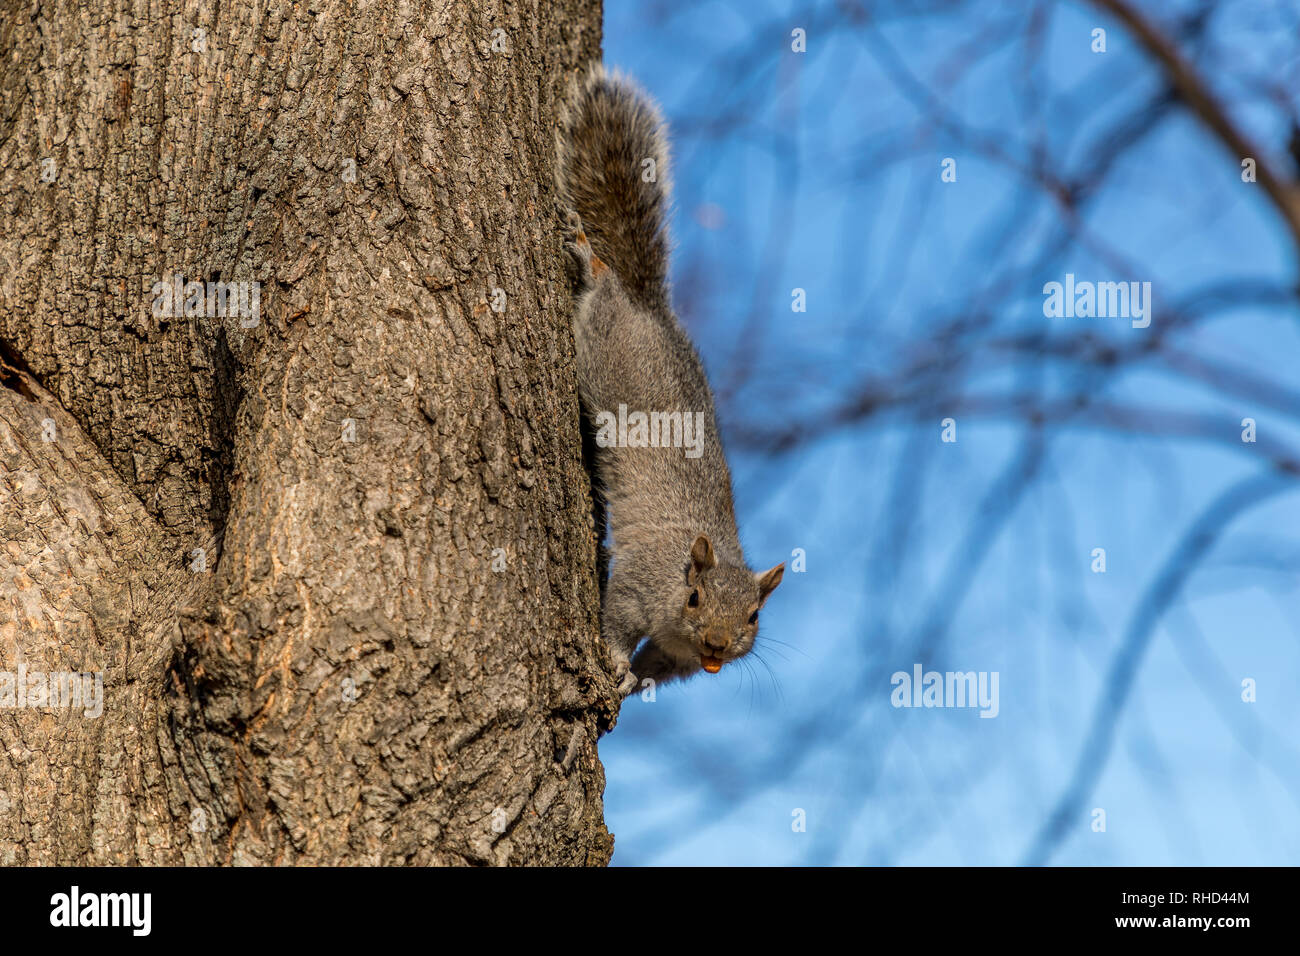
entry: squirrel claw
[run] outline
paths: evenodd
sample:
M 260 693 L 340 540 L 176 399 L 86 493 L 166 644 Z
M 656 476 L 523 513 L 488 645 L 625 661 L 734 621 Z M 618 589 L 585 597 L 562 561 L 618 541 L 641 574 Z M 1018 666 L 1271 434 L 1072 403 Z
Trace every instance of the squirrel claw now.
M 618 696 L 620 700 L 630 695 L 636 688 L 639 682 L 637 675 L 631 671 L 630 658 L 615 652 L 614 657 L 615 670 L 614 677 L 619 682 L 618 691 Z
M 566 243 L 566 248 L 577 263 L 583 285 L 588 287 L 592 286 L 598 278 L 609 270 L 608 265 L 595 255 L 589 240 L 578 222 L 574 234 L 574 238 Z
M 595 276 L 593 264 L 592 248 L 583 233 L 578 231 L 574 240 L 566 242 L 566 248 L 577 265 L 579 276 L 584 286 L 589 286 L 593 284 Z

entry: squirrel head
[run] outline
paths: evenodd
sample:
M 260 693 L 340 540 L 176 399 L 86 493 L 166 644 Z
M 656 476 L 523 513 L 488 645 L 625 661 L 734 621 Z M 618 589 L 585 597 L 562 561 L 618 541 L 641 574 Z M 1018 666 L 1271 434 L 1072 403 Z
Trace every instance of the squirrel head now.
M 783 576 L 784 563 L 758 574 L 743 566 L 718 563 L 710 538 L 702 533 L 693 542 L 686 571 L 685 596 L 680 613 L 682 628 L 700 659 L 701 665 L 708 673 L 717 673 L 723 663 L 743 656 L 752 648 L 758 631 L 758 613 Z

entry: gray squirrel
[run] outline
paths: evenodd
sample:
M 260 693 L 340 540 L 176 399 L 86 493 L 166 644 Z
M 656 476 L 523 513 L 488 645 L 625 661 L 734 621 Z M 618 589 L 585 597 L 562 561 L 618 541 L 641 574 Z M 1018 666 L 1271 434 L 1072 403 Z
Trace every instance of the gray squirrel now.
M 757 637 L 759 611 L 783 577 L 784 563 L 757 574 L 746 565 L 737 531 L 730 475 L 717 430 L 713 396 L 696 350 L 671 308 L 668 281 L 668 152 L 663 120 L 654 104 L 626 79 L 595 64 L 579 84 L 560 126 L 559 187 L 573 233 L 569 248 L 579 268 L 582 288 L 574 321 L 580 398 L 590 421 L 604 422 L 595 442 L 595 483 L 611 518 L 612 564 L 602 599 L 601 630 L 616 664 L 624 697 L 647 678 L 659 683 L 719 669 L 750 651 Z

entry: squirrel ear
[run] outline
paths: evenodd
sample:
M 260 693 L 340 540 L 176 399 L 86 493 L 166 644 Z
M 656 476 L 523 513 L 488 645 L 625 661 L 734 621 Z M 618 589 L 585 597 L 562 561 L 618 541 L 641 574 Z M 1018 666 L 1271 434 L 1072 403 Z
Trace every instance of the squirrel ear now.
M 780 583 L 783 577 L 784 569 L 784 562 L 766 571 L 755 574 L 759 589 L 759 607 L 763 605 L 771 593 Z
M 696 576 L 703 571 L 716 567 L 716 557 L 710 540 L 707 535 L 701 534 L 695 540 L 690 551 L 691 565 L 689 579 L 692 583 Z

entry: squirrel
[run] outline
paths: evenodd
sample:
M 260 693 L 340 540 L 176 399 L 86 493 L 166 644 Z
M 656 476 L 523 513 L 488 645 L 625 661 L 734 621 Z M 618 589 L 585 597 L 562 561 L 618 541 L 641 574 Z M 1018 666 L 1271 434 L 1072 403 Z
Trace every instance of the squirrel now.
M 573 91 L 560 127 L 559 190 L 573 235 L 567 246 L 577 265 L 581 286 L 574 322 L 579 395 L 589 421 L 603 422 L 594 451 L 595 488 L 609 514 L 612 562 L 602 595 L 601 630 L 616 665 L 620 696 L 628 696 L 644 679 L 661 683 L 719 669 L 752 650 L 758 631 L 758 613 L 783 577 L 784 562 L 760 573 L 748 568 L 739 542 L 729 468 L 720 443 L 711 391 L 699 355 L 671 307 L 668 280 L 669 244 L 666 221 L 670 196 L 667 134 L 657 106 L 631 82 L 596 63 Z

